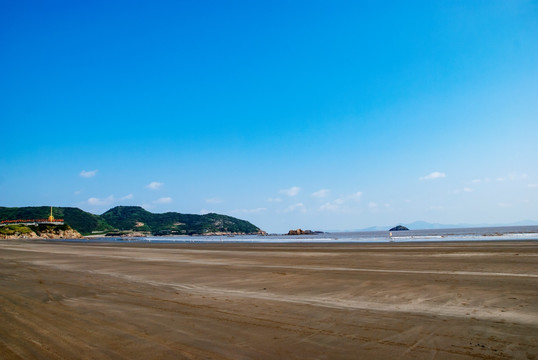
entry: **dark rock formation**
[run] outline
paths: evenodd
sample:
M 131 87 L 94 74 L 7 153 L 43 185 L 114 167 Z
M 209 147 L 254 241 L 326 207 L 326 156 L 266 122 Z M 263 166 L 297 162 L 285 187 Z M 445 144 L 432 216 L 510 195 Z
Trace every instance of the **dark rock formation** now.
M 401 225 L 397 225 L 399 226 L 396 226 L 390 229 L 389 231 L 399 231 L 410 230 L 406 227 Z

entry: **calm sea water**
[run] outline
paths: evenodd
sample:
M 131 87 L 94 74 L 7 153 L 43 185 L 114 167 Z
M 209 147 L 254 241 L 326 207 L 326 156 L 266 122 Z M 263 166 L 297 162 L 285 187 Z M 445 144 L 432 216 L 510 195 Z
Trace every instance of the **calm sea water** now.
M 494 227 L 472 228 L 419 230 L 399 231 L 392 232 L 392 238 L 387 231 L 351 232 L 325 233 L 312 235 L 291 236 L 285 235 L 277 235 L 261 236 L 253 235 L 231 236 L 156 236 L 136 238 L 117 238 L 109 237 L 68 241 L 93 242 L 143 242 L 166 243 L 219 243 L 223 242 L 234 243 L 372 243 L 442 241 L 483 241 L 506 240 L 538 240 L 538 226 L 513 226 L 509 227 Z

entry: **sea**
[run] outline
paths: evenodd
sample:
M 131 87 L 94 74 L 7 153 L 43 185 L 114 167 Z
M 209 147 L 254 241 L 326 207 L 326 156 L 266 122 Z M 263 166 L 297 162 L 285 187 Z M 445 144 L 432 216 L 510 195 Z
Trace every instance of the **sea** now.
M 391 233 L 387 231 L 328 232 L 309 235 L 286 235 L 282 234 L 258 235 L 212 236 L 159 236 L 137 237 L 130 238 L 126 237 L 111 237 L 76 239 L 63 239 L 59 241 L 94 242 L 127 242 L 150 243 L 380 243 L 429 242 L 464 241 L 538 240 L 538 226 L 506 226 L 501 227 L 458 228 L 444 229 L 413 230 L 395 231 Z

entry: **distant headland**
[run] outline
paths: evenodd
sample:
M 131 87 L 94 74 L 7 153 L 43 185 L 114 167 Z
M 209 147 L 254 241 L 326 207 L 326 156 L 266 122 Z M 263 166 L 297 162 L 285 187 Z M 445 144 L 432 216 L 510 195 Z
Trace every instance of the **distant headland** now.
M 74 207 L 53 207 L 41 206 L 39 207 L 0 207 L 0 238 L 29 237 L 27 238 L 79 237 L 91 235 L 128 236 L 169 235 L 219 235 L 266 234 L 261 229 L 247 221 L 224 215 L 213 213 L 201 215 L 170 212 L 159 214 L 155 214 L 137 206 L 117 206 L 100 215 L 95 215 Z M 55 215 L 62 219 L 54 219 L 53 210 Z

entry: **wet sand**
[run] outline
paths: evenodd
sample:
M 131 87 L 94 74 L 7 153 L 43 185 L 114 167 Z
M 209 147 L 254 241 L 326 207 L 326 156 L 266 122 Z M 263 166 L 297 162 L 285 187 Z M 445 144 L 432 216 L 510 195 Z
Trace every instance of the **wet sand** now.
M 373 244 L 115 244 L 59 243 L 32 240 L 0 240 L 0 359 L 7 359 L 300 359 L 506 359 L 538 359 L 538 241 L 500 242 Z

